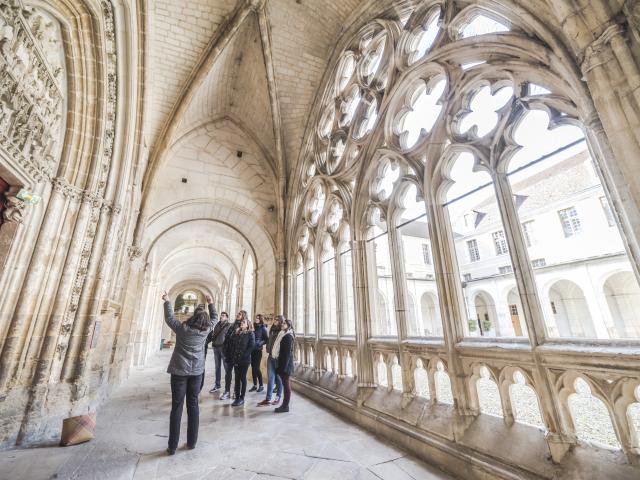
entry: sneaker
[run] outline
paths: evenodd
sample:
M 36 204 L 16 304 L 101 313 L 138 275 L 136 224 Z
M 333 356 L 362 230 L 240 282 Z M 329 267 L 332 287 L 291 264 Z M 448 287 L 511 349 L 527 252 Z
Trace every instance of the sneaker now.
M 196 447 L 197 446 L 193 445 L 186 444 L 185 447 L 186 449 L 191 450 L 195 449 Z
M 173 450 L 169 448 L 166 449 L 167 454 L 171 456 L 175 454 L 175 450 Z
M 258 393 L 260 393 L 264 391 L 264 389 L 263 385 L 260 385 L 256 391 Z
M 240 406 L 244 405 L 244 400 L 239 398 L 232 403 L 233 408 L 234 407 Z
M 257 386 L 255 385 L 248 391 L 251 392 L 257 391 Z
M 281 399 L 278 397 L 276 397 L 271 403 L 271 405 L 277 405 L 280 403 Z
M 289 407 L 287 406 L 281 406 L 279 407 L 278 407 L 274 410 L 276 414 L 277 413 L 285 413 L 289 412 Z
M 272 404 L 271 400 L 267 400 L 265 399 L 257 404 L 257 406 L 261 407 L 262 406 L 268 406 Z
M 230 393 L 228 392 L 224 392 L 220 397 L 219 399 L 222 400 L 226 400 L 230 399 Z
M 214 386 L 213 388 L 209 390 L 209 393 L 214 393 L 220 390 L 221 387 L 219 386 Z

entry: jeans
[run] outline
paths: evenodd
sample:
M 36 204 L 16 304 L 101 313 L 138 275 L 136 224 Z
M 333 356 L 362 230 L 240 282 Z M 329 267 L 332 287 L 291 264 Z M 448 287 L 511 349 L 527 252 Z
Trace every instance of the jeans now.
M 215 374 L 215 388 L 220 388 L 221 384 L 221 380 L 222 368 L 223 360 L 222 347 L 213 347 L 214 354 Z M 225 364 L 225 374 L 227 369 Z
M 262 350 L 260 350 L 251 352 L 251 364 L 253 385 L 255 386 L 259 384 L 261 387 L 263 384 L 263 378 L 262 373 L 260 367 L 262 356 Z
M 197 442 L 199 422 L 199 415 L 198 396 L 202 381 L 202 375 L 183 376 L 179 375 L 171 375 L 172 407 L 170 417 L 170 428 L 168 446 L 169 450 L 176 450 L 179 442 L 181 421 L 185 396 L 186 398 L 188 420 L 187 443 L 190 446 L 195 446 Z
M 267 362 L 267 370 L 268 376 L 267 387 L 266 400 L 271 401 L 275 384 L 277 383 L 278 387 L 278 396 L 279 398 L 282 394 L 283 389 L 281 377 L 276 373 L 277 360 L 269 355 Z
M 247 374 L 249 365 L 234 365 L 235 383 L 235 394 L 236 400 L 240 399 L 243 400 L 245 396 L 247 385 Z
M 231 361 L 227 361 L 227 360 L 223 358 L 224 367 L 225 371 L 225 390 L 224 388 L 225 393 L 229 393 L 230 391 L 232 379 L 233 369 L 233 365 Z
M 284 407 L 288 407 L 289 405 L 291 395 L 290 376 L 289 374 L 283 374 L 285 373 L 279 375 L 282 379 L 283 386 L 284 390 L 284 398 L 281 406 Z

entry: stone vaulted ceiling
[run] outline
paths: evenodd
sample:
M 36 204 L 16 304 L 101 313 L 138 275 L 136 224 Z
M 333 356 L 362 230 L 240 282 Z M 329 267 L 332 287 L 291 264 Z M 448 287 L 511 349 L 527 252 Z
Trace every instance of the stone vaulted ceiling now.
M 189 99 L 186 111 L 176 119 L 172 114 L 184 100 L 181 96 L 190 86 L 209 50 L 216 47 L 234 19 L 234 14 L 246 4 L 246 0 L 197 0 L 186 2 L 171 0 L 151 0 L 148 5 L 148 50 L 146 83 L 145 132 L 144 138 L 152 157 L 161 151 L 160 141 L 174 127 L 170 143 L 198 125 L 226 116 L 241 124 L 265 151 L 274 167 L 277 155 L 277 136 L 282 135 L 283 153 L 288 171 L 297 158 L 311 105 L 332 51 L 348 18 L 365 1 L 361 0 L 269 0 L 244 18 Z M 268 71 L 273 72 L 273 82 L 269 84 Z M 274 96 L 278 107 L 273 108 Z

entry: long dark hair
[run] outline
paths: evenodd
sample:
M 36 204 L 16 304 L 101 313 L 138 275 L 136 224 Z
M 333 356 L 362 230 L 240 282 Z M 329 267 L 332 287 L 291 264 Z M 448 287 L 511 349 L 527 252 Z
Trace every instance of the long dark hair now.
M 293 322 L 289 319 L 284 319 L 284 321 L 283 321 L 287 326 L 287 330 L 290 331 L 295 337 L 295 332 L 293 326 Z
M 208 330 L 210 326 L 210 319 L 209 315 L 207 311 L 203 309 L 197 308 L 194 314 L 186 323 L 189 327 L 202 331 Z
M 272 323 L 270 329 L 271 332 L 273 332 L 281 330 L 282 323 L 283 323 L 285 319 L 283 315 L 276 315 L 273 322 Z

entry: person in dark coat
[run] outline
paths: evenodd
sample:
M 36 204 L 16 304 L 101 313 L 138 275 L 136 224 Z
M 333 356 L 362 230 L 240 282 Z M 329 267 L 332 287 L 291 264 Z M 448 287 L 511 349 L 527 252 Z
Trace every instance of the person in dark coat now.
M 267 379 L 266 398 L 257 405 L 262 406 L 276 405 L 280 403 L 280 397 L 283 389 L 281 377 L 276 374 L 277 363 L 272 354 L 273 346 L 284 321 L 284 317 L 277 314 L 269 330 L 269 337 L 266 346 L 266 350 L 268 355 L 267 362 Z M 277 392 L 275 400 L 272 400 L 275 385 L 277 388 Z
M 240 311 L 236 314 L 236 318 L 234 322 L 227 330 L 223 341 L 222 352 L 222 356 L 224 364 L 225 374 L 225 388 L 223 393 L 219 399 L 222 400 L 226 400 L 230 398 L 230 392 L 233 370 L 233 361 L 231 351 L 231 338 L 234 333 L 239 327 L 243 317 L 242 312 L 244 311 Z
M 214 393 L 221 388 L 221 378 L 223 359 L 223 348 L 226 335 L 231 325 L 229 321 L 227 312 L 221 312 L 220 317 L 220 321 L 216 323 L 208 338 L 208 342 L 212 344 L 214 354 L 215 374 L 215 379 L 213 388 L 208 392 Z M 225 385 L 226 383 L 226 376 L 229 376 L 229 385 L 231 374 L 225 363 Z
M 259 393 L 264 391 L 263 382 L 263 378 L 261 370 L 261 363 L 263 347 L 269 341 L 269 335 L 266 326 L 264 322 L 264 318 L 262 314 L 257 314 L 254 324 L 255 347 L 251 355 L 251 365 L 253 385 L 249 392 L 257 391 Z
M 242 317 L 239 326 L 230 337 L 230 347 L 231 357 L 233 364 L 235 379 L 235 399 L 231 406 L 240 406 L 244 405 L 244 399 L 246 391 L 247 381 L 247 374 L 251 359 L 251 354 L 255 346 L 255 340 L 252 323 L 247 317 L 245 311 L 241 311 Z
M 291 320 L 285 319 L 272 348 L 272 356 L 276 359 L 277 365 L 276 372 L 282 380 L 284 395 L 283 401 L 281 406 L 275 409 L 275 413 L 280 413 L 289 412 L 289 406 L 291 394 L 290 376 L 294 371 L 294 349 L 295 339 Z
M 170 428 L 167 453 L 173 455 L 178 445 L 180 433 L 180 425 L 184 403 L 186 398 L 188 420 L 187 439 L 187 448 L 191 449 L 195 448 L 198 436 L 199 418 L 198 396 L 201 389 L 205 363 L 205 341 L 214 321 L 218 318 L 210 297 L 206 297 L 209 304 L 209 314 L 202 306 L 196 309 L 193 316 L 183 323 L 175 319 L 172 306 L 165 291 L 162 296 L 164 303 L 164 314 L 166 323 L 176 335 L 176 344 L 167 371 L 171 376 L 172 406 L 170 417 Z

